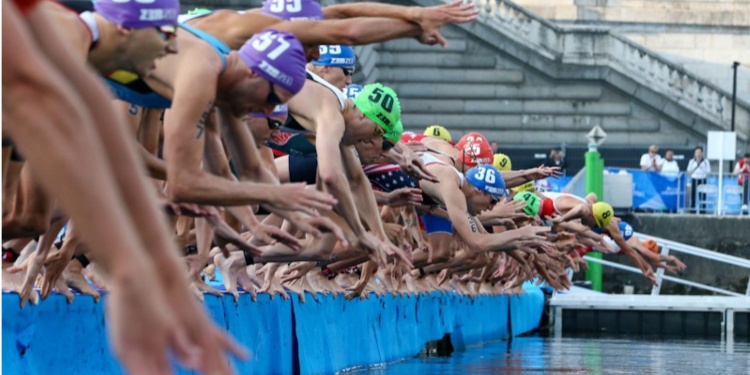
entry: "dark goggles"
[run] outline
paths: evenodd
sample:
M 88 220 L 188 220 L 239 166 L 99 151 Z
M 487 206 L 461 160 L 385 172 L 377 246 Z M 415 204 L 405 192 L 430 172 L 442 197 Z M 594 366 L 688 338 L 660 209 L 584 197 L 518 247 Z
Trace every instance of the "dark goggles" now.
M 272 130 L 276 130 L 280 128 L 283 125 L 281 121 L 274 119 L 270 118 L 266 118 L 268 125 L 269 129 Z
M 275 85 L 271 82 L 269 80 L 269 85 L 270 89 L 269 93 L 266 99 L 267 104 L 274 105 L 282 104 L 281 100 L 275 92 Z

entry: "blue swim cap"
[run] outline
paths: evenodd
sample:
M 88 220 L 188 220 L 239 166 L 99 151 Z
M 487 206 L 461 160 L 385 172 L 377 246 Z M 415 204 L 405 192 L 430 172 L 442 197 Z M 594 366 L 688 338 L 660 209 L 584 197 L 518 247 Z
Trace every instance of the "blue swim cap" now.
M 507 194 L 505 182 L 500 172 L 493 166 L 489 164 L 480 164 L 468 170 L 465 175 L 467 182 L 479 190 L 490 194 L 494 196 L 503 196 Z
M 623 236 L 624 240 L 629 240 L 633 235 L 634 231 L 632 227 L 629 223 L 622 221 L 620 221 L 619 225 L 619 229 Z
M 362 91 L 363 87 L 363 86 L 355 84 L 349 84 L 344 90 L 344 94 L 345 94 L 347 98 L 353 99 Z
M 314 66 L 327 66 L 332 67 L 353 68 L 355 67 L 357 59 L 355 52 L 351 46 L 343 45 L 320 45 L 319 48 L 320 54 L 320 58 L 311 62 Z

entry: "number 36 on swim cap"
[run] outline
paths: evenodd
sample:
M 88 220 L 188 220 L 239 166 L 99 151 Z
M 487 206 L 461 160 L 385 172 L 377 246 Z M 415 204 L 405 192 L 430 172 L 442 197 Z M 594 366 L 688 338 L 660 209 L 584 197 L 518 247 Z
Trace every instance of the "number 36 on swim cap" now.
M 480 164 L 468 170 L 465 175 L 467 181 L 473 186 L 479 190 L 490 194 L 494 196 L 504 196 L 506 193 L 506 187 L 505 182 L 500 172 L 493 166 L 489 164 Z
M 399 100 L 394 90 L 379 83 L 365 85 L 360 93 L 353 100 L 354 105 L 369 119 L 376 123 L 384 132 L 383 137 L 395 143 L 398 143 L 403 132 L 403 126 L 401 120 L 401 109 Z

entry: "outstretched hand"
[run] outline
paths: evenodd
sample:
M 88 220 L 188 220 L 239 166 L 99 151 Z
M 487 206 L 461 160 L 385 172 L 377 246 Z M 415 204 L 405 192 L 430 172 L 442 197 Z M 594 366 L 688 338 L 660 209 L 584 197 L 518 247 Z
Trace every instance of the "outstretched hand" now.
M 422 193 L 421 189 L 413 188 L 401 188 L 394 190 L 387 194 L 386 203 L 388 206 L 395 207 L 401 207 L 409 205 L 415 206 L 421 204 L 423 200 Z
M 455 2 L 425 8 L 421 8 L 415 21 L 421 28 L 423 32 L 418 39 L 421 43 L 429 45 L 439 44 L 445 48 L 448 44 L 446 40 L 440 33 L 439 29 L 446 24 L 455 23 L 464 23 L 473 21 L 479 12 L 473 3 L 466 4 L 462 4 L 462 0 L 453 1 Z
M 318 216 L 317 210 L 331 210 L 337 201 L 332 195 L 313 189 L 307 189 L 305 183 L 292 183 L 290 184 L 284 184 L 272 187 L 274 192 L 276 199 L 268 203 L 277 209 L 289 211 L 300 211 L 308 214 L 312 216 Z
M 257 247 L 252 245 L 246 241 L 227 224 L 222 220 L 215 216 L 208 216 L 206 219 L 213 228 L 214 234 L 214 238 L 221 249 L 225 257 L 229 258 L 229 250 L 226 245 L 232 244 L 240 249 L 240 250 L 247 251 L 254 256 L 260 256 L 263 252 Z

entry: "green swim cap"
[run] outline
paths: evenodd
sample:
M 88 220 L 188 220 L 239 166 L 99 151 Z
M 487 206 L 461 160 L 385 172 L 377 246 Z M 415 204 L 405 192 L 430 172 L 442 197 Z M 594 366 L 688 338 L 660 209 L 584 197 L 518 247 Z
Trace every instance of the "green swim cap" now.
M 514 195 L 513 200 L 521 200 L 525 201 L 526 205 L 523 210 L 523 212 L 532 217 L 537 215 L 540 208 L 541 200 L 539 196 L 532 192 L 524 191 Z
M 383 137 L 395 143 L 398 143 L 403 132 L 403 126 L 401 120 L 401 108 L 396 92 L 390 88 L 378 83 L 374 83 L 365 86 L 353 101 L 354 105 L 368 118 L 374 122 L 384 130 Z
M 193 9 L 188 11 L 187 15 L 203 15 L 212 13 L 212 10 L 205 8 L 195 8 Z

